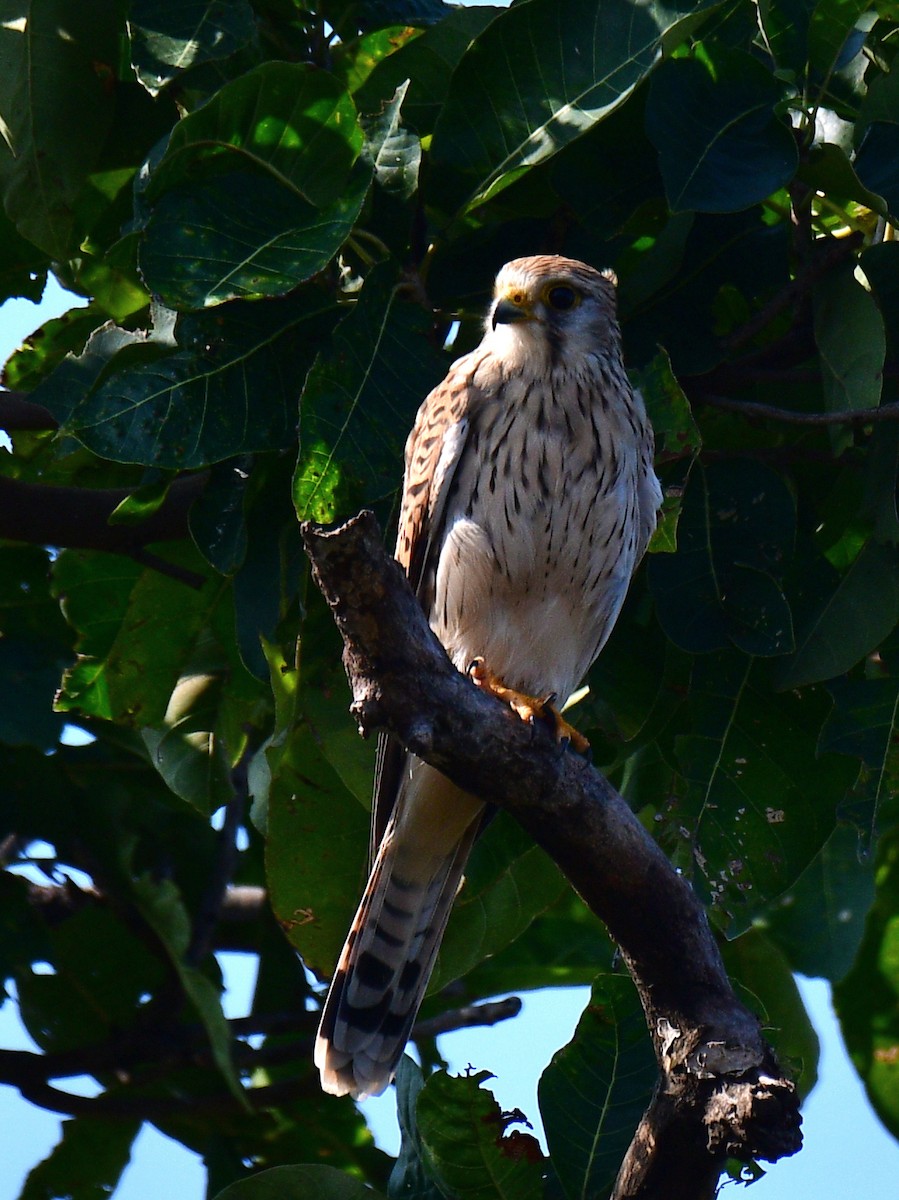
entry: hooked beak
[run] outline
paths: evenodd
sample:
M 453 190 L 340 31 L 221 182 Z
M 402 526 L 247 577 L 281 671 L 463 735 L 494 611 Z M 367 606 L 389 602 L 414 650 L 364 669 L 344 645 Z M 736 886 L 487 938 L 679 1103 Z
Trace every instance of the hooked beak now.
M 492 316 L 492 327 L 495 331 L 497 324 L 510 324 L 533 319 L 530 310 L 506 298 L 500 298 L 495 305 Z

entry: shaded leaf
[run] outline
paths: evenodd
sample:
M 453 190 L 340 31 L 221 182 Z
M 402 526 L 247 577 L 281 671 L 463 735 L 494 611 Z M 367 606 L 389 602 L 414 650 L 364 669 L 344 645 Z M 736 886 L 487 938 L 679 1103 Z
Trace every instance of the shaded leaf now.
M 419 404 L 446 372 L 446 358 L 430 344 L 427 334 L 432 321 L 425 312 L 404 298 L 397 287 L 396 265 L 388 262 L 370 272 L 359 298 L 333 336 L 331 346 L 319 355 L 309 374 L 302 398 L 300 435 L 301 449 L 293 487 L 298 518 L 329 521 L 360 500 L 372 503 L 398 487 L 402 477 L 402 447 Z
M 602 1200 L 609 1195 L 623 1157 L 652 1094 L 657 1075 L 657 1066 L 637 993 L 630 978 L 607 974 L 595 978 L 590 998 L 570 1043 L 557 1052 L 539 1080 L 538 1094 L 541 1114 L 554 1170 L 568 1200 L 580 1200 L 587 1195 Z
M 728 212 L 748 208 L 787 183 L 795 171 L 798 160 L 795 142 L 789 128 L 774 114 L 782 89 L 764 65 L 742 50 L 730 49 L 709 41 L 693 57 L 668 60 L 653 77 L 647 109 L 647 133 L 658 150 L 669 204 L 673 211 Z
M 480 840 L 466 873 L 466 882 L 453 907 L 429 988 L 431 994 L 441 990 L 451 981 L 464 975 L 479 962 L 495 954 L 525 931 L 539 914 L 553 904 L 566 889 L 567 884 L 553 861 L 527 838 L 509 818 L 501 814 Z
M 520 1131 L 509 1131 L 509 1125 L 525 1120 L 518 1114 L 504 1114 L 491 1093 L 481 1086 L 492 1076 L 486 1071 L 455 1078 L 440 1070 L 428 1079 L 418 1098 L 417 1113 L 419 1131 L 430 1166 L 444 1194 L 464 1200 L 538 1200 L 542 1195 L 542 1168 L 544 1160 L 536 1139 Z
M 863 1082 L 872 1105 L 887 1129 L 899 1137 L 899 959 L 899 922 L 895 919 L 899 906 L 899 841 L 894 830 L 882 843 L 878 857 L 877 887 L 874 904 L 868 916 L 863 939 L 852 970 L 833 990 L 833 1000 L 849 1054 Z
M 68 1200 L 103 1200 L 112 1194 L 130 1160 L 132 1144 L 141 1126 L 141 1121 L 117 1120 L 83 1117 L 62 1122 L 62 1138 L 47 1158 L 30 1171 L 18 1200 L 52 1200 L 64 1196 Z
M 822 367 L 822 389 L 826 407 L 833 411 L 876 407 L 880 402 L 883 366 L 886 348 L 883 321 L 875 301 L 869 292 L 854 279 L 852 266 L 845 270 L 830 272 L 819 281 L 814 291 L 814 330 Z
M 220 585 L 210 580 L 200 591 L 154 570 L 141 568 L 118 556 L 67 550 L 54 566 L 54 584 L 66 615 L 79 632 L 78 661 L 66 672 L 56 704 L 57 711 L 76 711 L 138 727 L 162 723 L 177 680 L 190 662 L 201 627 L 217 600 Z M 199 564 L 193 553 L 178 553 L 168 550 L 171 560 L 195 570 Z
M 141 83 L 152 95 L 156 94 L 184 71 L 200 63 L 226 57 L 251 40 L 256 32 L 252 6 L 244 0 L 166 0 L 132 0 L 130 15 L 132 64 Z
M 863 855 L 857 830 L 849 825 L 838 825 L 823 847 L 792 887 L 772 904 L 766 920 L 768 932 L 787 955 L 792 970 L 811 977 L 824 977 L 834 983 L 843 978 L 852 966 L 864 931 L 866 917 L 874 898 L 874 864 L 870 855 Z
M 367 193 L 370 179 L 368 171 L 360 168 L 345 193 L 323 208 L 316 208 L 284 187 L 279 179 L 255 176 L 247 172 L 231 172 L 199 185 L 184 184 L 166 192 L 155 206 L 140 251 L 140 267 L 149 286 L 170 306 L 177 309 L 201 309 L 235 299 L 254 299 L 284 295 L 325 268 L 349 235 Z
M 834 710 L 821 730 L 821 751 L 850 755 L 861 759 L 863 766 L 846 815 L 867 831 L 868 838 L 872 840 L 879 830 L 894 823 L 899 815 L 896 799 L 899 782 L 897 778 L 896 742 L 899 707 L 899 684 L 895 678 L 832 681 L 828 689 L 834 699 Z
M 171 880 L 156 881 L 145 875 L 133 881 L 132 887 L 134 899 L 142 915 L 161 941 L 184 990 L 207 1033 L 214 1061 L 233 1095 L 245 1104 L 242 1086 L 231 1057 L 231 1034 L 221 1006 L 221 988 L 200 970 L 185 960 L 191 937 L 191 921 L 178 888 Z
M 376 66 L 356 93 L 355 99 L 360 111 L 375 113 L 396 94 L 396 89 L 408 79 L 409 91 L 404 107 L 404 120 L 422 136 L 431 133 L 444 101 L 453 71 L 469 44 L 503 9 L 484 4 L 454 8 L 437 24 L 410 40 Z
M 686 793 L 664 817 L 693 848 L 693 854 L 713 901 L 733 918 L 732 935 L 745 928 L 754 914 L 765 908 L 769 898 L 791 885 L 823 846 L 834 828 L 837 809 L 857 774 L 854 764 L 836 755 L 818 756 L 817 737 L 827 706 L 822 695 L 808 693 L 771 696 L 763 663 L 732 654 L 697 658 L 687 710 L 691 720 L 691 732 L 675 738 L 676 754 L 687 785 Z
M 277 1166 L 234 1183 L 217 1193 L 215 1200 L 378 1200 L 379 1193 L 344 1171 L 325 1165 L 310 1164 Z
M 789 607 L 777 580 L 792 553 L 795 518 L 793 498 L 781 477 L 763 465 L 736 458 L 728 463 L 714 463 L 692 472 L 679 523 L 677 553 L 653 556 L 647 575 L 662 627 L 671 639 L 684 650 L 701 653 L 721 649 L 731 643 L 750 654 L 768 656 L 782 654 L 793 648 L 792 621 Z
M 796 652 L 779 665 L 776 675 L 777 686 L 786 689 L 832 678 L 847 671 L 882 642 L 899 622 L 899 552 L 896 547 L 869 541 L 838 585 L 799 634 Z
M 803 1099 L 811 1092 L 818 1079 L 819 1040 L 805 1008 L 789 962 L 779 946 L 757 928 L 748 930 L 735 940 L 723 943 L 722 952 L 729 977 L 736 985 L 749 993 L 749 1005 L 762 1020 L 766 1039 L 770 1042 L 781 1062 L 789 1062 L 792 1077 Z
M 328 295 L 313 288 L 284 300 L 221 307 L 213 313 L 183 316 L 177 324 L 178 349 L 106 327 L 93 337 L 79 358 L 68 357 L 32 396 L 44 405 L 89 448 L 107 459 L 182 469 L 205 465 L 251 451 L 286 448 L 296 439 L 296 399 L 315 350 L 315 341 L 328 330 L 334 309 Z
M 440 1200 L 442 1194 L 429 1175 L 419 1134 L 416 1111 L 419 1095 L 424 1083 L 421 1070 L 411 1057 L 403 1055 L 396 1074 L 397 1115 L 401 1134 L 400 1150 L 389 1179 L 388 1194 L 390 1200 Z
M 655 65 L 661 43 L 688 15 L 694 27 L 712 6 L 706 3 L 650 3 L 636 8 L 625 0 L 607 0 L 599 7 L 594 0 L 570 0 L 563 10 L 555 0 L 533 0 L 503 12 L 471 45 L 453 74 L 449 93 L 434 130 L 429 198 L 444 212 L 474 207 L 519 177 L 529 167 L 548 159 L 567 144 L 590 129 L 622 102 Z
M 24 0 L 6 0 L 0 25 L 0 106 L 3 134 L 0 138 L 0 173 L 5 195 L 5 209 L 21 235 L 55 258 L 66 259 L 73 251 L 73 204 L 97 161 L 115 115 L 114 86 L 124 32 L 124 6 L 120 0 L 102 0 L 74 7 L 65 0 L 49 0 L 36 6 Z
M 271 772 L 267 822 L 266 871 L 272 906 L 280 924 L 310 969 L 325 977 L 331 975 L 364 885 L 369 842 L 368 815 L 324 758 L 307 724 L 301 722 L 270 746 L 266 754 Z

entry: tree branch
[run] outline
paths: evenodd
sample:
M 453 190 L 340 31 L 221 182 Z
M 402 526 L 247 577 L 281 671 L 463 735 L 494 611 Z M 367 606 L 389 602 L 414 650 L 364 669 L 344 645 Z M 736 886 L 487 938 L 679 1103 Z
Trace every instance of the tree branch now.
M 455 670 L 432 632 L 399 566 L 387 557 L 373 514 L 363 513 L 333 531 L 306 522 L 302 531 L 316 582 L 325 595 L 344 641 L 344 663 L 354 696 L 352 710 L 363 733 L 383 728 L 459 785 L 509 811 L 557 863 L 616 940 L 639 992 L 660 1068 L 659 1085 L 624 1162 L 614 1192 L 615 1200 L 696 1200 L 712 1195 L 726 1157 L 776 1159 L 800 1149 L 798 1096 L 762 1036 L 758 1019 L 743 1006 L 731 988 L 701 903 L 605 778 L 582 759 L 559 751 L 549 733 L 528 726 Z
M 758 402 L 736 400 L 726 396 L 703 394 L 695 397 L 696 401 L 714 407 L 746 416 L 773 420 L 784 423 L 815 426 L 827 426 L 845 424 L 865 424 L 899 420 L 899 402 L 892 402 L 873 408 L 809 413 L 786 409 Z
M 0 475 L 0 539 L 69 548 L 98 550 L 126 554 L 139 552 L 150 543 L 179 540 L 188 536 L 188 513 L 191 505 L 207 485 L 208 473 L 181 476 L 173 482 L 159 508 L 137 525 L 109 525 L 109 517 L 122 501 L 131 495 L 131 489 L 92 489 L 32 483 Z

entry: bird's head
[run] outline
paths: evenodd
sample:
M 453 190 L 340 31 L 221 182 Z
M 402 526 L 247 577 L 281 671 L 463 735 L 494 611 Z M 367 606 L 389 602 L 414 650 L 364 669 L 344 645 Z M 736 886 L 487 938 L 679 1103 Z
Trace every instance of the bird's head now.
M 505 356 L 514 358 L 521 353 L 542 355 L 554 363 L 573 356 L 607 351 L 617 346 L 619 335 L 616 318 L 615 277 L 612 272 L 601 272 L 579 261 L 558 256 L 533 256 L 514 260 L 503 266 L 496 278 L 494 298 L 487 317 L 487 336 L 497 343 Z

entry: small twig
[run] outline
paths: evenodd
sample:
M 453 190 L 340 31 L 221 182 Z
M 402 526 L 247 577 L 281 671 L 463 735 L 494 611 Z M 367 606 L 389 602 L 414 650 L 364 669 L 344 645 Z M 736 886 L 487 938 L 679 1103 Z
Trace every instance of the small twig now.
M 808 294 L 817 280 L 859 247 L 863 236 L 854 234 L 838 240 L 834 239 L 810 261 L 803 264 L 793 280 L 772 297 L 756 314 L 724 340 L 723 344 L 731 352 L 742 348 L 767 326 L 777 316 L 797 300 Z
M 827 426 L 845 424 L 865 424 L 895 420 L 899 420 L 899 402 L 892 402 L 878 407 L 853 410 L 842 410 L 826 413 L 806 413 L 777 407 L 758 402 L 736 400 L 723 396 L 702 394 L 696 396 L 695 400 L 713 407 L 747 416 L 768 419 L 791 424 L 813 426 Z
M 428 1019 L 419 1021 L 414 1025 L 411 1035 L 412 1040 L 431 1038 L 460 1029 L 493 1025 L 518 1015 L 522 1007 L 522 1001 L 516 995 L 498 1001 L 462 1006 Z
M 137 563 L 184 584 L 196 591 L 201 590 L 207 581 L 206 577 L 198 573 L 174 563 L 148 550 L 143 546 L 130 552 L 129 556 Z

